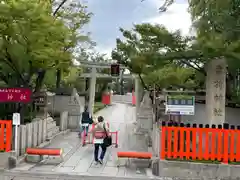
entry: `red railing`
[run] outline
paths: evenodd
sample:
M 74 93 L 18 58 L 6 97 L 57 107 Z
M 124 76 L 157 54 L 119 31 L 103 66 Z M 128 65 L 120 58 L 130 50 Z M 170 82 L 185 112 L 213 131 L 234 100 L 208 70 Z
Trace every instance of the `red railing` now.
M 229 130 L 229 125 L 225 124 L 223 130 L 221 125 L 216 126 L 212 124 L 212 128 L 209 128 L 209 125 L 196 127 L 198 125 L 194 124 L 192 128 L 189 123 L 186 128 L 181 122 L 181 127 L 167 125 L 163 123 L 161 128 L 161 132 L 160 136 L 161 138 L 160 159 L 175 159 L 198 160 L 210 160 L 214 161 L 216 160 L 225 163 L 236 161 L 239 162 L 240 160 L 240 129 L 239 125 L 236 130 L 234 125 Z
M 82 144 L 83 146 L 87 144 L 93 144 L 94 142 L 94 136 L 93 138 L 91 131 L 90 133 L 89 131 L 88 136 L 84 136 L 87 134 L 83 133 L 82 140 Z M 110 134 L 108 135 L 112 137 L 112 144 L 115 145 L 116 149 L 118 146 L 118 131 L 114 131 L 116 132 L 111 132 L 107 133 Z M 114 137 L 115 135 L 115 139 Z
M 12 139 L 12 121 L 10 120 L 0 120 L 0 149 L 1 151 L 5 151 L 7 152 L 11 151 Z

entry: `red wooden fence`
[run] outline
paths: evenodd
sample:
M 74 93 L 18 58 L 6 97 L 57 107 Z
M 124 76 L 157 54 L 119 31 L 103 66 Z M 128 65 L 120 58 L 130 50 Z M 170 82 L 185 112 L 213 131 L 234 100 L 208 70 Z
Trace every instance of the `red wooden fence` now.
M 10 120 L 0 120 L 0 150 L 3 151 L 7 151 L 5 152 L 11 151 L 12 139 L 12 121 Z
M 161 126 L 161 146 L 160 159 L 171 159 L 204 160 L 221 161 L 225 163 L 236 161 L 239 162 L 240 160 L 240 126 L 236 130 L 234 126 L 231 126 L 231 129 L 223 129 L 217 128 L 209 128 L 208 124 L 208 128 L 198 127 L 190 127 L 190 124 L 189 127 L 185 127 Z M 215 125 L 212 127 L 216 127 Z

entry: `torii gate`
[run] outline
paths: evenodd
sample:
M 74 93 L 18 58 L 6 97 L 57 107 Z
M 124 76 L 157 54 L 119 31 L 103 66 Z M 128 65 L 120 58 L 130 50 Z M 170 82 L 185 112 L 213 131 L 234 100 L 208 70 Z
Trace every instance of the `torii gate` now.
M 85 61 L 81 61 L 81 60 L 79 61 L 82 67 L 86 67 L 91 68 L 91 73 L 85 73 L 81 74 L 81 77 L 90 78 L 91 78 L 90 83 L 89 101 L 88 108 L 90 113 L 93 114 L 94 104 L 95 96 L 96 78 L 108 78 L 106 77 L 113 78 L 117 78 L 123 79 L 121 78 L 127 79 L 125 78 L 131 79 L 135 79 L 135 91 L 136 103 L 136 107 L 140 106 L 139 105 L 138 98 L 138 94 L 139 82 L 136 76 L 132 75 L 129 74 L 129 75 L 126 74 L 124 75 L 120 72 L 120 74 L 118 77 L 116 76 L 112 76 L 107 74 L 97 73 L 97 68 L 103 69 L 108 68 L 110 68 L 112 63 L 103 62 Z M 122 70 L 127 68 L 121 65 L 120 66 L 120 70 L 121 71 L 124 71 Z

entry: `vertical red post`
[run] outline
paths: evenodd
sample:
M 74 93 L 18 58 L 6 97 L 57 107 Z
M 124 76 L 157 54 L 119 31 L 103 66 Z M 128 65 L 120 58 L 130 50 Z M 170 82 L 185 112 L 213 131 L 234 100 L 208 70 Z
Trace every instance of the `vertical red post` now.
M 193 160 L 195 160 L 197 156 L 196 151 L 196 144 L 197 146 L 196 137 L 196 128 L 191 128 L 192 134 L 192 156 L 191 156 Z
M 171 158 L 172 152 L 172 134 L 173 130 L 172 132 L 173 128 L 174 127 L 167 127 L 167 157 L 170 158 Z
M 173 149 L 174 147 L 173 153 L 173 157 L 176 158 L 177 158 L 178 152 L 178 141 L 179 143 L 178 136 L 179 129 L 180 128 L 176 127 L 174 129 L 174 145 Z
M 215 160 L 216 156 L 216 129 L 211 129 L 211 153 L 210 154 L 211 160 Z
M 166 128 L 167 127 L 163 126 L 161 128 L 162 131 L 160 135 L 161 139 L 161 143 L 160 141 L 161 146 L 160 150 L 161 152 L 160 153 L 160 157 L 161 159 L 165 159 L 166 153 L 165 152 L 166 146 L 165 148 L 166 136 L 165 138 L 166 134 Z
M 236 161 L 240 161 L 240 130 L 237 130 L 236 136 L 237 134 L 236 147 Z
M 202 139 L 203 135 L 203 129 L 202 128 L 198 128 L 199 141 L 198 152 L 198 159 L 201 160 L 202 160 L 202 155 L 203 153 L 202 154 L 203 149 L 202 145 L 203 141 L 203 137 Z
M 191 141 L 190 137 L 190 133 L 191 129 L 190 128 L 186 128 L 186 159 L 190 159 L 191 155 L 190 148 Z
M 4 137 L 5 139 L 5 133 L 4 135 L 5 131 L 4 133 L 5 128 L 5 124 L 3 122 L 2 124 L 0 120 L 0 150 L 4 150 L 5 148 Z
M 185 143 L 184 134 L 185 128 L 181 127 L 180 130 L 180 141 L 179 156 L 182 160 L 184 156 L 184 141 Z
M 229 143 L 228 141 L 229 139 L 229 130 L 224 129 L 223 132 L 224 139 L 223 148 L 223 163 L 226 163 L 227 165 L 228 161 L 228 149 L 229 145 L 228 147 Z
M 234 144 L 235 136 L 235 132 L 237 131 L 233 130 L 229 130 L 230 132 L 230 154 L 229 152 L 230 156 L 230 161 L 233 161 L 235 159 L 234 146 L 235 142 Z
M 203 131 L 205 135 L 205 143 L 204 152 L 205 150 L 204 155 L 204 159 L 207 160 L 209 159 L 209 129 L 208 128 L 204 128 Z
M 222 129 L 218 129 L 217 132 L 218 139 L 217 137 L 218 141 L 217 140 L 218 143 L 217 156 L 218 162 L 219 160 L 220 162 L 223 157 L 223 130 Z
M 12 121 L 8 120 L 9 121 L 5 121 L 6 127 L 6 144 L 5 148 L 6 152 L 7 152 L 11 151 L 12 137 Z

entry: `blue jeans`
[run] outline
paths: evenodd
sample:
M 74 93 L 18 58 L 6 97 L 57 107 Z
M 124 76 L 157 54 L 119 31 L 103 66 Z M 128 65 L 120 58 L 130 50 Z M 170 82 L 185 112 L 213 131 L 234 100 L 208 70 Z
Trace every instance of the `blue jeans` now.
M 89 128 L 89 126 L 81 126 L 80 134 L 84 132 L 84 133 L 87 137 L 88 134 Z
M 102 150 L 100 156 L 100 160 L 103 160 L 107 149 L 107 147 L 102 144 L 94 144 L 94 148 L 95 146 L 94 151 L 94 159 L 97 163 L 98 159 L 99 148 L 100 146 Z

